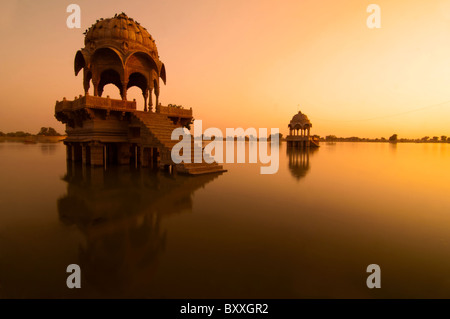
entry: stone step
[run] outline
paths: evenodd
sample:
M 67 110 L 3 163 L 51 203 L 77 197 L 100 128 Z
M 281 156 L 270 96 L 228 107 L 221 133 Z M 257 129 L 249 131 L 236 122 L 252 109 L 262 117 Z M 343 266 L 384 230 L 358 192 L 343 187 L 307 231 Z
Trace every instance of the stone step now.
M 171 135 L 174 129 L 178 128 L 166 115 L 155 113 L 136 112 L 135 116 L 142 124 L 151 138 L 161 145 L 160 153 L 171 152 L 172 148 L 181 140 L 172 140 Z M 203 154 L 203 147 L 199 146 L 194 142 L 194 138 L 192 136 L 189 142 L 185 141 L 185 147 L 191 147 L 191 157 L 192 163 L 183 163 L 177 164 L 177 169 L 180 173 L 184 173 L 194 175 L 219 172 L 223 172 L 225 171 L 222 166 L 214 162 L 212 163 L 205 163 L 204 158 L 208 159 L 213 158 L 208 154 Z M 194 163 L 195 149 L 200 149 L 203 157 L 202 163 Z
M 225 172 L 226 170 L 221 166 L 203 166 L 199 167 L 191 168 L 187 169 L 187 173 L 193 175 L 203 174 L 210 173 Z
M 207 165 L 211 166 L 218 165 L 220 164 L 216 162 L 210 163 L 208 163 L 204 161 L 200 162 L 202 163 L 196 163 L 192 162 L 190 163 L 185 163 L 183 162 L 178 165 L 182 165 L 188 168 L 200 166 L 198 165 Z

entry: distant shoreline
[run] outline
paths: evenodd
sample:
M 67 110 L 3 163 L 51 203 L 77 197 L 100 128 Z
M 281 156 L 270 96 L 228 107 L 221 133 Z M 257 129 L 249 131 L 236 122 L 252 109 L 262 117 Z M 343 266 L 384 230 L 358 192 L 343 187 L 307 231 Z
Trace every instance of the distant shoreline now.
M 449 144 L 450 142 L 449 140 L 445 141 L 437 140 L 439 141 L 431 140 L 425 140 L 417 139 L 415 140 L 403 139 L 395 141 L 384 140 L 380 139 L 359 139 L 357 140 L 349 138 L 344 138 L 340 139 L 332 140 L 320 139 L 321 144 L 322 143 L 331 143 L 342 142 L 346 143 L 350 142 L 359 143 L 388 143 L 392 144 L 405 143 L 417 143 L 438 144 Z
M 347 143 L 351 142 L 355 143 L 388 143 L 392 144 L 405 143 L 416 143 L 439 144 L 450 144 L 450 140 L 444 141 L 426 140 L 426 141 L 419 139 L 400 139 L 395 142 L 392 142 L 388 140 L 379 139 L 357 138 L 359 139 L 349 138 L 339 138 L 335 140 L 327 140 L 322 137 L 319 141 L 322 143 L 341 143 L 339 142 Z M 31 136 L 18 137 L 0 136 L 0 142 L 13 142 L 32 143 L 30 144 L 39 143 L 57 143 L 63 141 L 67 136 L 63 135 L 57 136 L 29 135 Z M 238 141 L 249 142 L 249 138 L 243 139 L 230 139 L 223 138 L 223 141 Z M 254 141 L 266 141 L 270 142 L 272 139 L 263 139 L 255 138 Z M 279 140 L 281 142 L 285 142 L 286 140 L 284 137 Z M 204 140 L 204 142 L 208 142 L 208 140 Z
M 51 136 L 33 135 L 29 135 L 31 136 L 20 137 L 16 137 L 0 136 L 0 142 L 7 142 L 5 141 L 12 142 L 35 143 L 57 143 L 65 139 L 68 136 Z
M 372 140 L 360 141 L 340 140 L 334 141 L 320 140 L 321 143 L 379 143 L 398 144 L 404 144 L 408 143 L 421 144 L 450 144 L 450 142 L 445 142 L 437 141 L 439 142 L 429 141 L 401 141 L 393 142 L 378 140 L 379 141 Z
M 57 143 L 62 141 L 68 136 L 51 136 L 31 135 L 33 136 L 19 137 L 14 137 L 0 136 L 0 142 L 18 142 L 34 144 L 35 143 Z M 392 144 L 407 143 L 415 143 L 419 144 L 423 143 L 430 144 L 450 144 L 450 141 L 436 141 L 430 140 L 426 141 L 418 140 L 399 140 L 396 142 L 391 142 L 387 140 L 373 140 L 369 139 L 363 140 L 364 139 L 356 140 L 344 139 L 334 140 L 330 140 L 320 139 L 320 143 L 388 143 Z M 228 139 L 223 139 L 223 141 L 240 141 L 248 143 L 250 140 Z M 281 138 L 279 142 L 286 142 L 285 138 Z M 261 141 L 266 141 L 270 142 L 270 139 L 261 139 Z M 210 141 L 204 140 L 205 143 Z M 253 140 L 257 142 L 257 139 Z

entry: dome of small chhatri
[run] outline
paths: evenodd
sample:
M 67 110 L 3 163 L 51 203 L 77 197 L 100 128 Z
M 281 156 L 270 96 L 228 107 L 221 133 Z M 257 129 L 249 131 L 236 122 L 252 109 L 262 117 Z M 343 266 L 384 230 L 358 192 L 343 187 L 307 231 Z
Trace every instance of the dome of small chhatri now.
M 292 128 L 293 128 L 298 124 L 301 128 L 305 128 L 306 126 L 311 127 L 313 126 L 307 116 L 300 111 L 296 114 L 295 114 L 290 122 L 289 126 Z
M 118 15 L 116 14 L 113 18 L 101 19 L 91 26 L 85 33 L 85 45 L 87 49 L 95 50 L 95 48 L 100 47 L 107 42 L 109 45 L 114 44 L 119 49 L 124 51 L 129 50 L 141 50 L 146 51 L 156 58 L 158 58 L 158 54 L 155 42 L 149 32 L 136 21 L 129 17 L 124 12 Z

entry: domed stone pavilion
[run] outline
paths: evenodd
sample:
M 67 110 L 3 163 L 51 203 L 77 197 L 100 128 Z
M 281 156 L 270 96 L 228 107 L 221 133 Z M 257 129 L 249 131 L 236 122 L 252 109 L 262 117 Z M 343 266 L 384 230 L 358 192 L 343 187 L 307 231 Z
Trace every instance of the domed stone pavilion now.
M 162 168 L 171 168 L 181 173 L 192 174 L 199 174 L 224 171 L 221 165 L 214 163 L 174 163 L 171 158 L 171 149 L 178 141 L 171 141 L 171 132 L 178 127 L 188 126 L 193 120 L 192 110 L 170 105 L 165 107 L 159 103 L 160 83 L 166 83 L 166 69 L 159 57 L 155 41 L 145 28 L 123 12 L 111 18 L 97 20 L 85 33 L 85 47 L 76 52 L 74 64 L 75 76 L 82 71 L 84 94 L 71 101 L 64 98 L 55 104 L 55 117 L 66 125 L 67 137 L 64 142 L 67 147 L 67 160 L 73 162 L 81 162 L 86 165 L 106 166 L 113 164 L 131 164 L 137 166 L 156 166 Z M 138 87 L 142 92 L 144 103 L 144 110 L 136 110 L 136 100 L 127 101 L 127 90 L 131 87 Z M 112 99 L 102 96 L 104 87 L 109 84 L 115 85 L 120 90 L 121 100 Z M 93 96 L 88 93 L 92 84 Z
M 147 111 L 147 99 L 151 110 L 152 104 L 152 91 L 156 97 L 155 105 L 158 106 L 160 78 L 166 84 L 166 73 L 164 64 L 160 61 L 155 41 L 145 28 L 132 19 L 122 13 L 112 18 L 99 20 L 85 32 L 85 47 L 77 52 L 75 58 L 75 76 L 83 69 L 83 81 L 85 94 L 87 93 L 92 80 L 94 91 L 94 96 L 102 96 L 104 85 L 113 84 L 119 89 L 123 100 L 127 100 L 127 90 L 134 86 L 141 88 L 145 103 L 144 110 Z
M 310 121 L 306 115 L 300 111 L 294 115 L 288 125 L 289 129 L 289 134 L 286 138 L 288 148 L 289 147 L 310 147 L 310 146 L 314 147 L 318 147 L 319 143 L 317 139 L 310 137 L 310 130 L 312 126 Z

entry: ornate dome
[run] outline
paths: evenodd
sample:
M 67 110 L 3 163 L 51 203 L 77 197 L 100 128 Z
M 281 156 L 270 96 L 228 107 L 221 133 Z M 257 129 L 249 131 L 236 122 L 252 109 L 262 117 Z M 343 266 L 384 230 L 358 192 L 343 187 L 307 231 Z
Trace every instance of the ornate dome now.
M 155 42 L 145 28 L 124 13 L 122 13 L 111 18 L 97 20 L 85 33 L 85 47 L 76 52 L 74 63 L 75 76 L 83 69 L 83 84 L 86 95 L 92 82 L 94 89 L 94 96 L 102 96 L 104 87 L 109 84 L 115 85 L 119 90 L 123 100 L 127 100 L 127 90 L 134 86 L 141 88 L 145 103 L 143 109 L 147 111 L 147 101 L 151 111 L 152 101 L 152 92 L 154 92 L 157 106 L 160 89 L 159 78 L 166 84 L 166 72 L 164 64 L 160 61 Z
M 296 114 L 295 114 L 290 122 L 289 127 L 293 129 L 297 127 L 304 129 L 308 127 L 312 127 L 312 125 L 310 121 L 307 116 L 300 111 Z
M 158 58 L 157 48 L 154 40 L 147 30 L 136 21 L 129 17 L 124 12 L 111 18 L 96 20 L 98 21 L 85 31 L 85 46 L 92 51 L 106 43 L 110 45 L 114 43 L 117 48 L 124 51 L 131 50 L 142 50 L 146 51 L 155 58 Z

